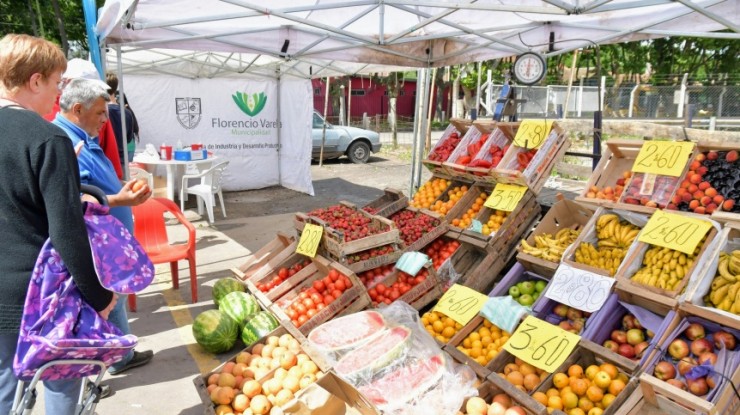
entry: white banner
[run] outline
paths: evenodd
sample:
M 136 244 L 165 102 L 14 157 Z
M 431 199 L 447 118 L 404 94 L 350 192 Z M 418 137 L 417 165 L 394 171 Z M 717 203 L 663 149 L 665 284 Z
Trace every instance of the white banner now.
M 143 149 L 148 142 L 159 148 L 162 143 L 175 147 L 179 140 L 185 146 L 195 143 L 202 143 L 208 151 L 219 157 L 230 161 L 224 180 L 224 190 L 248 190 L 283 184 L 292 189 L 314 195 L 310 177 L 311 131 L 311 86 L 309 80 L 282 80 L 282 97 L 278 97 L 278 81 L 266 79 L 192 79 L 170 76 L 147 76 L 125 75 L 124 91 L 139 121 L 141 142 L 136 149 Z M 279 138 L 278 123 L 283 125 Z

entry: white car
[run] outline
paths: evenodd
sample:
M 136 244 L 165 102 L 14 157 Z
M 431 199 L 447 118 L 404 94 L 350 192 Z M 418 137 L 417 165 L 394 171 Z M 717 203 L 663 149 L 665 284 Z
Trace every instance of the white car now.
M 324 144 L 323 158 L 328 159 L 337 158 L 345 155 L 354 163 L 365 163 L 369 159 L 371 152 L 376 153 L 380 150 L 381 146 L 379 139 L 379 134 L 373 131 L 352 127 L 336 126 L 326 122 L 326 138 Z M 315 110 L 313 114 L 312 139 L 312 158 L 318 160 L 320 157 L 323 129 L 325 121 Z

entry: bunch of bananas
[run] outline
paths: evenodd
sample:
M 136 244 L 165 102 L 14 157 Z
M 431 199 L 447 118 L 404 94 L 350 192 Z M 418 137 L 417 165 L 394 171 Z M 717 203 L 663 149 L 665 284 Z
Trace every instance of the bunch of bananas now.
M 659 246 L 651 246 L 646 252 L 642 261 L 643 266 L 632 276 L 631 280 L 638 283 L 655 287 L 671 291 L 675 290 L 679 284 L 687 274 L 706 239 L 706 234 L 692 254 L 688 255 L 682 252 Z
M 546 233 L 534 236 L 535 240 L 535 246 L 530 245 L 526 240 L 522 239 L 521 244 L 523 252 L 549 261 L 560 262 L 562 255 L 566 248 L 572 244 L 578 236 L 580 232 L 569 228 L 565 228 L 560 230 L 554 235 Z
M 719 264 L 716 272 L 716 276 L 712 282 L 710 292 L 705 299 L 705 303 L 711 304 L 718 309 L 740 315 L 740 250 L 735 250 L 730 254 L 721 251 L 720 256 Z
M 610 275 L 614 275 L 619 267 L 629 247 L 635 239 L 640 231 L 640 228 L 626 221 L 621 221 L 618 215 L 612 213 L 601 215 L 596 222 L 596 235 L 598 239 L 595 247 L 592 243 L 583 242 L 576 248 L 575 257 L 576 262 L 600 268 L 608 271 Z

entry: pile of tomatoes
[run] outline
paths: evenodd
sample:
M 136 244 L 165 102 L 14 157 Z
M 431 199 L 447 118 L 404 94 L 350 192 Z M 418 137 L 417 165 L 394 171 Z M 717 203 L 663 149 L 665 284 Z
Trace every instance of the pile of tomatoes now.
M 283 267 L 279 268 L 277 273 L 271 277 L 269 276 L 256 284 L 256 288 L 265 294 L 300 271 L 305 267 L 311 264 L 310 259 L 305 259 L 300 261 L 288 268 Z
M 394 268 L 394 264 L 388 264 L 369 270 L 365 271 L 359 274 L 358 273 L 358 277 L 365 287 L 371 287 L 392 273 Z
M 332 268 L 324 278 L 316 279 L 311 286 L 304 287 L 298 295 L 293 301 L 285 310 L 286 313 L 296 327 L 300 327 L 322 310 L 340 297 L 345 291 L 353 286 L 352 281 L 346 276 Z
M 427 246 L 424 253 L 432 259 L 434 269 L 438 270 L 442 263 L 454 253 L 460 245 L 460 241 L 449 239 L 444 237 L 440 237 Z
M 415 286 L 424 282 L 428 276 L 428 270 L 423 268 L 418 272 L 416 276 L 412 276 L 402 271 L 397 270 L 397 279 L 389 285 L 381 282 L 368 290 L 368 294 L 372 301 L 372 306 L 376 307 L 380 304 L 390 304 L 409 291 Z

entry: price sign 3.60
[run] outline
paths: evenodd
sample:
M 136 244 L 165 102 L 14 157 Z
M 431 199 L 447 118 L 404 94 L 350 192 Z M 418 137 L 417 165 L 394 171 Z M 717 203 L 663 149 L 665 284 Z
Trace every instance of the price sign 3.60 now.
M 549 373 L 553 373 L 570 355 L 580 340 L 580 336 L 568 332 L 532 316 L 528 316 L 517 329 L 504 346 L 505 350 L 528 363 Z
M 497 183 L 489 198 L 484 202 L 484 206 L 492 209 L 510 212 L 516 208 L 519 202 L 527 191 L 527 187 L 501 183 Z
M 575 308 L 587 312 L 593 312 L 599 310 L 607 300 L 615 280 L 612 278 L 606 277 L 580 269 L 574 268 L 565 263 L 561 263 L 556 272 L 545 294 L 546 297 Z

